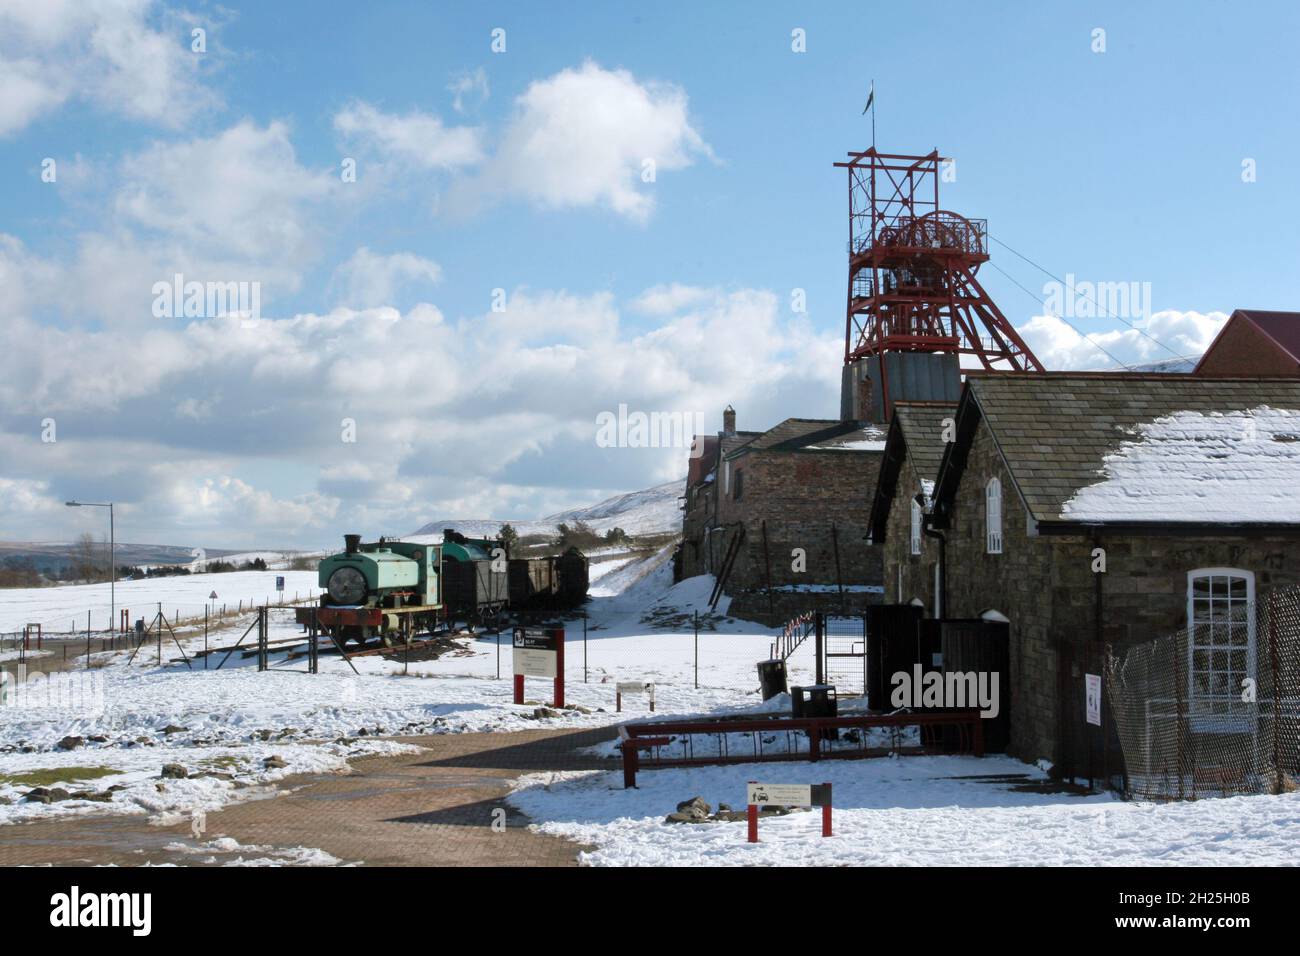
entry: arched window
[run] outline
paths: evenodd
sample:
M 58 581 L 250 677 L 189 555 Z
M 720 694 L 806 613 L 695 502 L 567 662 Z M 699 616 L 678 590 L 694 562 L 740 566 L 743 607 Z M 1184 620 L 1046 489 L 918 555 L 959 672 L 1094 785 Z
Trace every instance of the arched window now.
M 1251 713 L 1242 701 L 1243 681 L 1255 677 L 1255 581 L 1253 572 L 1232 568 L 1203 568 L 1188 572 L 1188 668 L 1190 712 L 1194 729 L 1203 732 L 1239 732 L 1248 728 Z
M 913 498 L 911 502 L 910 547 L 910 554 L 915 555 L 921 554 L 922 522 L 923 513 L 920 504 Z
M 1003 549 L 1002 518 L 1002 490 L 1000 480 L 996 477 L 991 477 L 986 486 L 986 552 L 992 554 L 1001 554 Z

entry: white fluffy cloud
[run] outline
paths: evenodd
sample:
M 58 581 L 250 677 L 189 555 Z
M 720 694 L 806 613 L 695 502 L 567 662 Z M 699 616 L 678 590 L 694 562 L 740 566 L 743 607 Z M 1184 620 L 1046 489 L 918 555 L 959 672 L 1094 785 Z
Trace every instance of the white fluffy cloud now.
M 630 306 L 634 311 L 651 316 L 659 316 L 668 315 L 706 300 L 712 295 L 712 290 L 676 283 L 658 285 L 647 289 L 632 302 Z
M 1048 315 L 1035 316 L 1017 330 L 1031 349 L 1049 370 L 1081 370 L 1113 368 L 1117 365 L 1110 356 L 1129 367 L 1173 361 L 1177 358 L 1197 359 L 1204 352 L 1228 318 L 1225 313 L 1165 310 L 1135 321 L 1131 327 L 1081 334 L 1060 318 Z
M 449 85 L 448 89 L 453 95 L 453 110 L 462 113 L 486 100 L 490 94 L 489 84 L 486 71 L 480 67 L 472 71 L 461 72 Z
M 343 189 L 332 169 L 309 169 L 298 162 L 287 125 L 277 121 L 261 126 L 244 120 L 213 135 L 157 142 L 125 156 L 106 174 L 95 175 L 112 191 L 80 198 L 82 231 L 71 238 L 74 252 L 67 260 L 42 262 L 10 237 L 0 236 L 0 280 L 15 276 L 15 284 L 5 283 L 10 305 L 19 316 L 40 306 L 73 319 L 92 317 L 109 323 L 157 324 L 151 312 L 154 283 L 171 281 L 178 272 L 188 281 L 258 283 L 264 308 L 279 291 L 294 291 L 320 254 L 323 214 L 332 200 L 342 201 Z M 72 171 L 89 165 L 72 160 Z M 21 302 L 14 303 L 14 290 L 21 290 Z
M 308 170 L 298 163 L 286 124 L 273 121 L 263 128 L 245 120 L 211 137 L 157 144 L 124 160 L 122 168 L 124 183 L 116 198 L 116 210 L 124 219 L 154 233 L 173 237 L 199 252 L 262 261 L 299 259 L 308 245 L 310 231 L 302 220 L 304 204 L 325 198 L 335 181 L 330 172 Z
M 149 0 L 100 0 L 91 4 L 80 0 L 0 0 L 0 135 L 13 134 L 72 98 L 84 99 L 114 113 L 169 127 L 179 127 L 200 110 L 217 104 L 217 98 L 199 79 L 202 57 L 190 51 L 189 23 Z
M 337 289 L 336 300 L 338 304 L 359 307 L 393 304 L 401 289 L 408 285 L 433 285 L 441 279 L 441 268 L 432 260 L 410 253 L 378 254 L 363 246 L 357 249 L 350 259 L 336 270 L 334 282 Z
M 129 330 L 70 331 L 19 321 L 13 347 L 0 355 L 0 447 L 9 452 L 0 474 L 52 499 L 93 490 L 123 503 L 123 524 L 134 540 L 160 540 L 216 546 L 327 544 L 342 530 L 400 533 L 445 514 L 528 517 L 674 477 L 684 471 L 687 449 L 600 448 L 596 443 L 597 414 L 618 409 L 683 413 L 708 430 L 719 428 L 720 409 L 731 401 L 752 428 L 791 414 L 834 415 L 836 341 L 812 332 L 769 291 L 700 289 L 650 333 L 620 324 L 620 307 L 610 294 L 513 289 L 504 310 L 448 320 L 436 307 L 345 309 L 263 321 L 248 329 L 232 318 L 157 328 L 142 336 Z M 72 518 L 32 509 L 26 523 L 10 521 L 9 533 L 50 538 Z M 57 421 L 58 442 L 42 444 L 39 424 L 47 417 Z
M 420 168 L 449 170 L 477 164 L 482 160 L 481 131 L 473 127 L 446 127 L 436 115 L 416 111 L 405 114 L 386 113 L 365 102 L 356 102 L 342 109 L 333 119 L 334 127 L 349 141 L 373 150 L 383 157 L 394 159 Z
M 605 70 L 593 61 L 532 83 L 516 102 L 516 110 L 491 160 L 474 182 L 463 185 L 455 200 L 460 203 L 485 204 L 509 195 L 519 196 L 543 208 L 602 206 L 636 221 L 644 221 L 654 208 L 653 185 L 646 177 L 684 168 L 711 151 L 689 120 L 687 94 L 675 85 L 639 81 L 627 70 Z

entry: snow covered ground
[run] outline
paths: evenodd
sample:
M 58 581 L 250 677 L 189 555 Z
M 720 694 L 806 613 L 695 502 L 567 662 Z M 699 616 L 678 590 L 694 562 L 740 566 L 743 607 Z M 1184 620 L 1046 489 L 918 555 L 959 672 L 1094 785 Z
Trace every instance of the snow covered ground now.
M 530 775 L 520 780 L 510 802 L 534 819 L 539 830 L 599 847 L 580 856 L 584 864 L 614 866 L 780 865 L 785 866 L 881 865 L 899 866 L 1046 865 L 1077 866 L 1167 865 L 1295 865 L 1300 828 L 1300 792 L 1277 797 L 1253 796 L 1164 804 L 1125 802 L 1105 794 L 1082 796 L 1016 790 L 1013 783 L 986 779 L 986 775 L 1022 775 L 1042 780 L 1042 772 L 1005 757 L 904 757 L 858 761 L 746 765 L 641 771 L 636 789 L 623 790 L 621 772 L 588 771 Z M 761 818 L 758 844 L 748 844 L 746 822 L 668 823 L 664 819 L 681 802 L 700 795 L 716 809 L 720 802 L 742 811 L 747 780 L 775 783 L 832 783 L 835 835 L 822 838 L 820 811 Z
M 658 717 L 761 711 L 755 663 L 766 658 L 777 632 L 708 611 L 711 578 L 694 578 L 672 586 L 669 548 L 647 557 L 611 554 L 593 565 L 589 617 L 566 622 L 566 696 L 573 709 L 537 712 L 550 701 L 550 682 L 528 680 L 526 705 L 512 703 L 510 637 L 465 637 L 438 660 L 405 662 L 372 657 L 354 659 L 359 675 L 334 656 L 321 657 L 321 674 L 307 675 L 303 661 L 272 655 L 272 670 L 263 674 L 238 653 L 219 671 L 220 654 L 186 668 L 176 647 L 166 645 L 161 667 L 151 646 L 128 665 L 124 652 L 93 654 L 92 665 L 0 687 L 0 824 L 65 814 L 133 813 L 169 823 L 240 800 L 270 796 L 278 779 L 298 772 L 346 772 L 351 757 L 411 747 L 393 736 L 551 727 L 593 728 L 648 715 L 645 698 L 631 698 L 622 714 L 613 712 L 616 681 L 655 682 Z M 1107 795 L 1075 796 L 1031 786 L 1017 790 L 1016 781 L 1042 782 L 1042 772 L 1008 758 L 893 758 L 641 771 L 638 790 L 624 791 L 611 746 L 593 751 L 610 757 L 610 770 L 523 777 L 511 799 L 543 829 L 596 846 L 583 860 L 591 865 L 884 864 L 1217 864 L 1293 863 L 1300 834 L 1300 794 L 1235 798 L 1163 805 L 1121 802 Z M 743 823 L 666 824 L 663 817 L 692 796 L 740 808 L 746 779 L 796 783 L 833 782 L 837 836 L 822 840 L 815 812 L 763 819 L 761 844 L 749 846 Z M 334 862 L 302 852 L 214 845 L 197 848 L 219 862 L 257 864 Z M 805 643 L 790 660 L 791 684 L 812 682 L 811 645 Z M 299 636 L 291 611 L 272 611 L 272 640 Z M 52 611 L 67 615 L 81 589 L 40 589 L 40 597 L 65 597 Z M 212 646 L 231 645 L 247 625 L 247 619 L 210 635 Z M 61 788 L 71 796 L 48 803 L 26 799 L 33 787 Z M 190 654 L 202 647 L 202 634 L 182 630 L 182 642 Z M 160 587 L 199 584 L 194 577 L 139 582 Z
M 751 706 L 759 701 L 755 663 L 767 657 L 773 632 L 705 614 L 711 579 L 697 579 L 672 587 L 669 550 L 642 560 L 613 554 L 592 566 L 593 593 L 585 642 L 581 618 L 567 622 L 566 699 L 577 707 L 538 721 L 537 705 L 551 703 L 550 682 L 529 680 L 526 706 L 512 703 L 510 635 L 459 639 L 457 649 L 433 661 L 408 662 L 371 657 L 354 659 L 358 676 L 338 657 L 323 656 L 319 675 L 306 675 L 304 662 L 273 655 L 271 672 L 257 673 L 253 660 L 235 653 L 220 671 L 221 653 L 186 667 L 176 646 L 164 643 L 162 667 L 158 666 L 156 645 L 145 646 L 129 666 L 124 653 L 93 654 L 93 666 L 9 686 L 6 706 L 0 706 L 0 823 L 53 814 L 106 812 L 182 813 L 260 794 L 276 779 L 299 771 L 345 771 L 349 757 L 407 746 L 380 739 L 384 735 L 608 725 L 646 711 L 645 699 L 630 701 L 623 715 L 614 713 L 616 680 L 655 681 L 658 714 L 693 714 Z M 101 794 L 115 786 L 106 803 L 87 799 L 37 803 L 23 799 L 38 784 Z M 290 610 L 271 611 L 271 641 L 301 635 Z M 31 591 L 46 600 L 63 593 L 65 604 L 53 604 L 54 614 L 65 614 L 84 589 L 62 588 Z M 212 647 L 232 645 L 252 619 L 247 617 L 209 636 Z M 246 576 L 235 573 L 138 582 L 162 587 Z M 203 647 L 201 633 L 181 630 L 182 644 L 190 654 Z M 693 611 L 702 610 L 697 689 Z M 182 764 L 188 778 L 159 780 L 163 765 Z M 83 738 L 74 750 L 59 749 L 64 737 Z M 173 591 L 164 606 L 184 605 L 183 595 Z M 273 756 L 285 766 L 264 766 Z
M 116 607 L 130 609 L 133 620 L 138 617 L 152 618 L 160 603 L 169 620 L 177 613 L 182 617 L 202 617 L 205 604 L 234 608 L 242 601 L 245 606 L 278 600 L 274 582 L 278 574 L 286 579 L 285 600 L 291 600 L 296 595 L 304 598 L 318 593 L 316 571 L 240 571 L 151 578 L 116 582 Z M 74 624 L 77 631 L 85 631 L 88 611 L 93 629 L 100 630 L 116 624 L 110 621 L 110 583 L 0 590 L 0 633 L 19 631 L 28 623 L 40 623 L 46 631 L 67 632 Z M 208 600 L 213 590 L 218 593 L 217 600 Z

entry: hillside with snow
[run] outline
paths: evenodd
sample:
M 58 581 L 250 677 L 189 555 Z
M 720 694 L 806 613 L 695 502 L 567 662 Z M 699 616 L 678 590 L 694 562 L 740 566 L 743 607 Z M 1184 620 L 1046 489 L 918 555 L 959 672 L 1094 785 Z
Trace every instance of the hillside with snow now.
M 677 480 L 646 489 L 612 497 L 588 507 L 561 512 L 536 520 L 504 518 L 445 518 L 427 522 L 406 540 L 418 540 L 422 537 L 441 540 L 443 529 L 452 528 L 471 537 L 487 537 L 496 535 L 503 523 L 510 523 L 521 536 L 554 534 L 560 523 L 572 525 L 582 521 L 602 533 L 614 527 L 620 527 L 630 535 L 649 535 L 675 532 L 680 529 L 681 517 L 678 498 L 684 493 L 684 481 Z

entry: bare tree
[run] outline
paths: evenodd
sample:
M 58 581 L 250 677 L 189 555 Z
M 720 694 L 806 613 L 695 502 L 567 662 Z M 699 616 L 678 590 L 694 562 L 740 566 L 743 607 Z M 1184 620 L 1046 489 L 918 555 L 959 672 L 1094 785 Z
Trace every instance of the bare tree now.
M 80 535 L 73 547 L 71 558 L 71 571 L 76 579 L 92 582 L 108 580 L 108 561 L 106 560 L 109 549 L 108 543 L 104 541 L 97 542 L 91 533 L 87 532 Z

